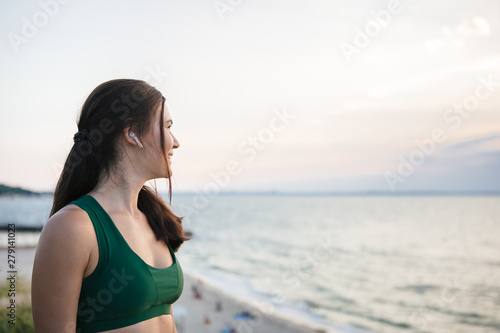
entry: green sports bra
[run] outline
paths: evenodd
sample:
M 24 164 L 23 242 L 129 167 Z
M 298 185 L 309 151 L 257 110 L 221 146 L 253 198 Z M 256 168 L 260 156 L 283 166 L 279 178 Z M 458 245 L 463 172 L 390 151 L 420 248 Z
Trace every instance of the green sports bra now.
M 91 219 L 96 233 L 99 250 L 99 258 L 95 270 L 87 277 L 83 279 L 79 299 L 77 317 L 77 332 L 97 332 L 120 328 L 161 315 L 170 314 L 170 307 L 181 295 L 184 283 L 183 273 L 172 248 L 168 245 L 174 263 L 166 268 L 156 268 L 145 263 L 129 246 L 110 217 L 100 204 L 92 196 L 87 194 L 70 203 L 77 205 L 86 211 Z

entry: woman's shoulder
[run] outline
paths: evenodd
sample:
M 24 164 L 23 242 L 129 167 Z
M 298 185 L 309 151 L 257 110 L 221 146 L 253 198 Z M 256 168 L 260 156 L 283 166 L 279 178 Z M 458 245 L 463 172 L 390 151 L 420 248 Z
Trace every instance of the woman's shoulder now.
M 90 217 L 89 217 L 87 212 L 76 204 L 70 204 L 72 203 L 66 205 L 49 218 L 47 222 L 56 223 L 62 223 L 69 220 L 74 221 L 73 225 L 74 224 L 86 224 L 85 221 L 90 221 Z
M 93 236 L 93 226 L 90 218 L 86 211 L 74 204 L 68 204 L 62 208 L 50 217 L 45 224 L 42 230 L 41 236 L 62 236 L 68 240 L 76 239 L 76 238 L 80 239 Z

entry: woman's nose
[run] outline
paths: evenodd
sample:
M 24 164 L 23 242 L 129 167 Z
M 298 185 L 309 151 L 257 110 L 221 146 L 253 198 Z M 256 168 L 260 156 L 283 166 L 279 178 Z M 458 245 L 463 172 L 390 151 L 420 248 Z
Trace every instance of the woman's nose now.
M 176 137 L 172 134 L 174 141 L 173 148 L 175 149 L 180 147 L 180 144 Z

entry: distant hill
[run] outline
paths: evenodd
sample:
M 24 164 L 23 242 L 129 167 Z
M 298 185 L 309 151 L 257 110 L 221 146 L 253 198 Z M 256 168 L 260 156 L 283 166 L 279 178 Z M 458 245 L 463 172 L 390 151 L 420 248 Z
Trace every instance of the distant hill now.
M 0 185 L 0 196 L 5 196 L 18 195 L 29 196 L 42 195 L 53 194 L 50 192 L 37 192 L 24 189 L 17 187 L 12 187 L 1 184 Z

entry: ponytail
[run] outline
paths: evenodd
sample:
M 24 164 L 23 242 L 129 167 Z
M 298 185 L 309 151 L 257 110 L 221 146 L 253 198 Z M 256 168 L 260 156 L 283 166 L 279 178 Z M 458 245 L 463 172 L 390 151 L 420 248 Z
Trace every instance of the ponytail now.
M 158 240 L 162 240 L 171 245 L 174 251 L 177 251 L 178 249 L 184 241 L 190 239 L 185 237 L 183 229 L 181 224 L 184 217 L 176 217 L 166 205 L 162 198 L 153 192 L 151 188 L 144 185 L 139 193 L 138 202 L 138 207 L 147 217 L 148 221 Z
M 69 203 L 88 193 L 94 189 L 98 182 L 102 167 L 95 155 L 88 141 L 81 141 L 74 144 L 66 160 L 55 190 L 53 204 L 49 217 L 53 215 L 58 211 Z

